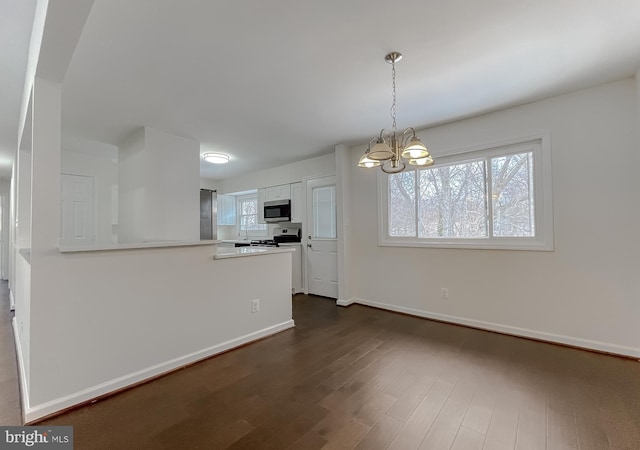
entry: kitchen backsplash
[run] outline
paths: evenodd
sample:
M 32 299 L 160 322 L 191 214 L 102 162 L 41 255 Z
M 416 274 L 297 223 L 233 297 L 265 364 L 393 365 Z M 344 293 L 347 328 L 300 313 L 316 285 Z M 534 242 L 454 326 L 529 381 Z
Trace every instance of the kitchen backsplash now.
M 238 232 L 238 226 L 229 226 L 219 225 L 217 229 L 218 240 L 224 240 L 245 239 L 245 234 L 243 231 L 239 237 Z M 248 237 L 250 239 L 254 238 L 257 239 L 264 239 L 265 237 L 272 238 L 274 234 L 274 229 L 277 227 L 281 228 L 286 225 L 283 223 L 276 224 L 267 224 L 267 235 L 253 235 L 249 232 Z M 303 226 L 299 223 L 293 223 L 287 224 L 293 228 L 300 228 Z

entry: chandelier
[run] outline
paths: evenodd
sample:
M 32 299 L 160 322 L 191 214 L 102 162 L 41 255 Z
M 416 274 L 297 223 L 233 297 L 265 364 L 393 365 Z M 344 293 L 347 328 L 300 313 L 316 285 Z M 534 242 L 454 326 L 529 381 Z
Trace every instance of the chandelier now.
M 366 168 L 380 167 L 382 171 L 389 174 L 402 172 L 406 167 L 406 162 L 411 165 L 422 166 L 429 166 L 434 164 L 434 160 L 425 146 L 417 136 L 414 129 L 410 127 L 399 133 L 396 128 L 396 74 L 395 63 L 401 60 L 402 56 L 399 52 L 392 52 L 386 55 L 385 60 L 392 65 L 392 98 L 391 115 L 393 122 L 391 131 L 382 128 L 379 136 L 370 140 L 365 152 L 359 161 L 358 166 Z

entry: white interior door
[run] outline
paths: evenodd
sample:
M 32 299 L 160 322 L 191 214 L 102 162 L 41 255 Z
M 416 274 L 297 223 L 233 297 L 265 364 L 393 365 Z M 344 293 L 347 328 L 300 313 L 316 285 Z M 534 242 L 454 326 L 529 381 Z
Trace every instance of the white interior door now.
M 94 203 L 93 186 L 94 182 L 93 177 L 67 174 L 62 174 L 61 203 L 61 245 L 85 245 L 94 243 Z
M 336 193 L 336 180 L 334 175 L 329 177 L 315 178 L 306 180 L 307 206 L 307 271 L 308 293 L 337 299 L 338 295 L 337 254 Z

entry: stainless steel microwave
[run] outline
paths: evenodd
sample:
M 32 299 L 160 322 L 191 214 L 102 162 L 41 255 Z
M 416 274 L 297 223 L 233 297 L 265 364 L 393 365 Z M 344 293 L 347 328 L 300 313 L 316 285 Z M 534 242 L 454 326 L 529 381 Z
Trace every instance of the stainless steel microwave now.
M 269 223 L 280 222 L 290 222 L 291 218 L 291 201 L 289 199 L 285 200 L 264 201 L 264 218 L 265 222 Z

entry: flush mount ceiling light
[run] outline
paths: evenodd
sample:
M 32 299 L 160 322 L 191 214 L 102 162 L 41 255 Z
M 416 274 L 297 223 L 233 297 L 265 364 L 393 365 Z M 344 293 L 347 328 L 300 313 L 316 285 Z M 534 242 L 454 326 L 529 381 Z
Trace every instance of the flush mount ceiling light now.
M 203 155 L 203 159 L 207 162 L 215 164 L 223 164 L 228 163 L 230 158 L 228 155 L 220 153 L 206 153 Z
M 386 173 L 399 173 L 406 169 L 405 159 L 410 165 L 423 166 L 433 165 L 434 161 L 426 147 L 416 135 L 415 130 L 410 127 L 405 129 L 402 133 L 398 133 L 396 127 L 396 76 L 395 63 L 401 60 L 402 56 L 399 52 L 393 52 L 386 55 L 385 60 L 392 65 L 392 98 L 391 115 L 393 122 L 391 131 L 382 128 L 379 137 L 371 139 L 365 152 L 359 161 L 358 166 L 366 168 L 379 167 Z

